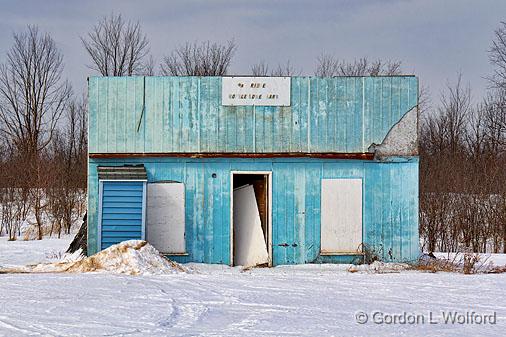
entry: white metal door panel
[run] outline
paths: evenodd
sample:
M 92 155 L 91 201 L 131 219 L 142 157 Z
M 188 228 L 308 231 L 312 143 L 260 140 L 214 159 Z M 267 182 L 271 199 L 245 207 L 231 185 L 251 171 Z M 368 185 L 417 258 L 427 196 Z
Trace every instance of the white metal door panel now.
M 163 253 L 185 253 L 185 188 L 183 183 L 176 183 L 170 182 L 168 183 L 149 183 L 147 189 L 147 214 L 146 237 L 148 242 Z
M 362 251 L 362 179 L 322 179 L 321 198 L 321 249 L 322 253 L 353 253 Z
M 248 185 L 237 189 L 233 193 L 233 209 L 234 245 L 234 264 L 247 267 L 267 263 L 269 262 L 269 258 L 261 223 L 253 186 Z

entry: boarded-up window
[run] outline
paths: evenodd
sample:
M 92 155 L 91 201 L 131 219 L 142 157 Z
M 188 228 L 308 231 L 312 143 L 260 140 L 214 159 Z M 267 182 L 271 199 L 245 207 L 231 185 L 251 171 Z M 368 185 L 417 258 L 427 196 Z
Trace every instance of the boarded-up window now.
M 162 183 L 150 183 L 147 187 L 147 214 L 146 237 L 148 242 L 163 253 L 185 253 L 185 191 L 184 184 L 172 182 Z
M 322 253 L 348 253 L 361 252 L 362 248 L 362 179 L 323 179 L 321 193 L 321 249 Z

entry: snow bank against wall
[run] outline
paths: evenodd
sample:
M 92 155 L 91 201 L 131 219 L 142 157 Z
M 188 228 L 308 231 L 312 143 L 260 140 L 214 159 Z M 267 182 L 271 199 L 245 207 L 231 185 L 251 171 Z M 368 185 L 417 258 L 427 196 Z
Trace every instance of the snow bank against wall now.
M 133 275 L 140 275 L 169 274 L 186 271 L 178 264 L 168 260 L 160 255 L 160 254 L 155 248 L 145 241 L 139 240 L 129 240 L 112 246 L 92 256 L 80 259 L 76 261 L 40 264 L 23 267 L 16 267 L 0 269 L 0 273 L 32 272 L 37 273 L 62 273 L 105 272 Z

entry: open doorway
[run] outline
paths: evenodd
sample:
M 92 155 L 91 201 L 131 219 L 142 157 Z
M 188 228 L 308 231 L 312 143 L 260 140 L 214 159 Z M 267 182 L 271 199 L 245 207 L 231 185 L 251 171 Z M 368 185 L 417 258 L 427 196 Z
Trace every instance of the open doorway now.
M 271 265 L 271 179 L 271 172 L 232 172 L 231 179 L 232 190 L 231 197 L 231 245 L 232 265 L 240 265 L 248 267 L 262 265 Z

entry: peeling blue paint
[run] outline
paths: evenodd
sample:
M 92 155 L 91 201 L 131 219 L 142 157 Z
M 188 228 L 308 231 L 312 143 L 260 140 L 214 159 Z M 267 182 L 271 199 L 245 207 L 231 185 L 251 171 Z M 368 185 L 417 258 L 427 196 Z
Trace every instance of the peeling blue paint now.
M 186 187 L 186 244 L 189 256 L 171 256 L 175 261 L 230 264 L 230 172 L 239 170 L 256 171 L 272 171 L 273 208 L 272 217 L 273 265 L 288 264 L 355 261 L 357 257 L 320 256 L 320 195 L 322 178 L 362 178 L 364 183 L 363 204 L 363 239 L 366 246 L 377 251 L 382 259 L 400 261 L 414 260 L 419 256 L 418 239 L 418 161 L 414 159 L 408 162 L 382 163 L 354 160 L 290 159 L 227 159 L 140 158 L 127 160 L 97 159 L 90 160 L 89 192 L 89 253 L 97 252 L 97 224 L 98 193 L 98 180 L 96 170 L 98 165 L 144 164 L 148 175 L 148 188 L 151 181 L 173 180 L 183 182 Z M 390 249 L 393 255 L 387 254 Z
M 337 178 L 360 178 L 363 182 L 363 244 L 385 261 L 411 261 L 419 256 L 418 233 L 418 156 L 391 156 L 372 161 L 305 158 L 191 158 L 171 157 L 171 153 L 201 153 L 234 152 L 249 153 L 320 152 L 365 153 L 372 143 L 380 144 L 389 131 L 407 111 L 418 104 L 418 83 L 416 77 L 408 76 L 388 77 L 353 77 L 331 78 L 293 77 L 291 81 L 291 107 L 221 106 L 221 77 L 147 77 L 89 78 L 89 153 L 165 153 L 166 157 L 153 157 L 122 159 L 90 159 L 88 175 L 88 252 L 93 255 L 99 248 L 99 184 L 97 174 L 97 165 L 145 164 L 149 182 L 172 180 L 185 183 L 186 256 L 170 256 L 176 261 L 230 264 L 230 175 L 231 171 L 272 171 L 272 256 L 274 265 L 306 263 L 358 263 L 363 259 L 360 255 L 320 255 L 321 179 Z
M 364 153 L 372 143 L 380 144 L 392 126 L 397 123 L 403 114 L 418 104 L 418 78 L 411 76 L 392 77 L 341 77 L 333 78 L 293 77 L 291 81 L 291 107 L 221 106 L 221 77 L 90 77 L 89 82 L 89 153 L 215 152 L 267 153 L 272 152 L 329 152 Z

